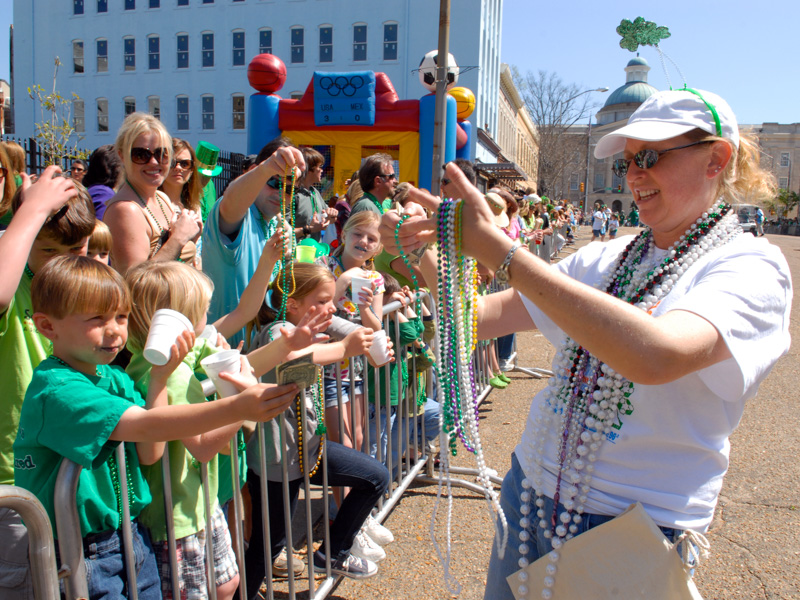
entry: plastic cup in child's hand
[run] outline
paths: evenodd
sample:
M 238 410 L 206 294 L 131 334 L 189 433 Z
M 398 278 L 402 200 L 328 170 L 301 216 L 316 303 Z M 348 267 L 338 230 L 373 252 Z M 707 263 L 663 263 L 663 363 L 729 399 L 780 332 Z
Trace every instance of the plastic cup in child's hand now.
M 381 366 L 387 364 L 391 358 L 388 346 L 388 338 L 386 333 L 383 329 L 375 332 L 373 336 L 373 342 L 369 349 L 369 353 L 376 365 Z
M 366 288 L 371 291 L 372 289 L 372 283 L 370 279 L 362 277 L 357 276 L 353 276 L 351 280 L 351 293 L 352 301 L 356 304 L 360 304 L 360 293 L 363 288 Z
M 299 262 L 310 263 L 314 263 L 316 255 L 316 250 L 313 246 L 303 245 L 297 245 L 295 249 L 296 260 Z
M 143 353 L 144 359 L 156 366 L 163 366 L 169 361 L 172 347 L 181 333 L 186 330 L 192 331 L 193 327 L 189 319 L 179 312 L 169 309 L 159 309 L 154 313 Z
M 217 347 L 218 333 L 214 325 L 208 324 L 203 330 L 201 334 L 198 337 L 198 339 L 206 339 L 209 346 Z
M 241 356 L 239 350 L 225 350 L 206 357 L 201 362 L 201 366 L 212 381 L 220 398 L 231 396 L 239 393 L 239 390 L 234 383 L 220 378 L 220 373 L 226 373 L 237 374 L 241 372 Z

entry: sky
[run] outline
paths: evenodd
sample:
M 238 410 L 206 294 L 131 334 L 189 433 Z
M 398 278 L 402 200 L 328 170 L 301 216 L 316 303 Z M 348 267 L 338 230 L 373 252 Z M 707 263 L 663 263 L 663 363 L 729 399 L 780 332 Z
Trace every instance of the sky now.
M 517 66 L 522 73 L 541 70 L 557 73 L 565 83 L 588 89 L 609 86 L 608 94 L 592 94 L 599 109 L 607 95 L 625 82 L 624 67 L 634 54 L 619 47 L 620 36 L 614 31 L 622 19 L 632 20 L 639 16 L 670 29 L 671 37 L 662 41 L 660 47 L 681 69 L 689 86 L 715 92 L 728 101 L 742 124 L 755 124 L 765 122 L 800 123 L 800 51 L 797 44 L 797 27 L 800 22 L 800 2 L 796 0 L 761 0 L 757 2 L 738 0 L 670 0 L 659 2 L 641 2 L 642 8 L 635 8 L 635 2 L 584 0 L 551 1 L 529 0 L 504 0 L 501 60 Z M 9 80 L 8 27 L 12 20 L 13 0 L 0 0 L 0 78 Z M 654 47 L 646 47 L 639 52 L 650 64 L 649 83 L 658 89 L 667 89 L 669 84 Z M 668 63 L 672 87 L 683 87 L 683 80 L 674 66 Z M 457 10 L 460 0 L 451 0 L 451 10 Z
M 581 90 L 609 86 L 610 92 L 591 94 L 599 108 L 613 91 L 625 83 L 624 66 L 636 55 L 618 46 L 621 38 L 616 29 L 622 19 L 633 20 L 639 16 L 669 29 L 671 36 L 658 44 L 662 51 L 678 65 L 689 87 L 715 92 L 728 102 L 741 124 L 756 124 L 765 122 L 800 123 L 800 48 L 797 43 L 800 3 L 796 0 L 761 0 L 757 2 L 738 0 L 670 0 L 659 2 L 622 2 L 618 0 L 573 0 L 550 2 L 535 0 L 504 0 L 501 61 L 517 66 L 522 73 L 541 70 L 557 73 L 566 84 L 574 84 Z M 669 84 L 656 50 L 648 46 L 639 50 L 651 67 L 648 82 L 659 90 L 668 89 Z M 667 62 L 672 88 L 683 87 L 684 82 L 675 67 Z

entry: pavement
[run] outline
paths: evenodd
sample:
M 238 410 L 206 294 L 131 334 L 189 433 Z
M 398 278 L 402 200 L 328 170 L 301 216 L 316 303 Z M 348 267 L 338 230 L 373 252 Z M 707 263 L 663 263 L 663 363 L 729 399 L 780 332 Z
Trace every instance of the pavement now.
M 695 579 L 704 599 L 800 599 L 800 471 L 795 457 L 800 449 L 800 418 L 796 409 L 796 392 L 800 387 L 797 351 L 794 347 L 778 363 L 747 407 L 741 423 L 731 439 L 731 462 L 713 524 L 707 536 L 711 545 L 711 557 L 699 567 Z M 410 488 L 384 523 L 395 533 L 396 541 L 386 547 L 387 555 L 377 576 L 365 581 L 342 580 L 329 597 L 335 599 L 367 599 L 396 600 L 456 598 L 473 600 L 483 598 L 494 527 L 484 497 L 460 488 L 453 489 L 452 520 L 449 561 L 447 557 L 446 524 L 448 509 L 446 498 L 437 499 L 437 486 L 422 485 Z M 510 466 L 510 455 L 521 436 L 532 397 L 546 382 L 512 371 L 512 384 L 504 391 L 493 391 L 481 406 L 480 432 L 487 463 L 502 476 Z M 537 331 L 518 334 L 518 365 L 549 368 L 555 350 Z M 768 240 L 783 250 L 795 281 L 800 273 L 800 237 L 767 235 Z M 462 449 L 453 463 L 460 466 L 475 466 L 472 456 Z M 589 242 L 592 232 L 584 226 L 576 239 L 578 248 Z M 798 336 L 798 307 L 794 304 L 790 326 L 793 337 Z M 450 590 L 444 580 L 445 568 L 452 577 Z M 620 236 L 637 231 L 623 227 Z M 438 507 L 438 519 L 432 522 L 434 507 Z

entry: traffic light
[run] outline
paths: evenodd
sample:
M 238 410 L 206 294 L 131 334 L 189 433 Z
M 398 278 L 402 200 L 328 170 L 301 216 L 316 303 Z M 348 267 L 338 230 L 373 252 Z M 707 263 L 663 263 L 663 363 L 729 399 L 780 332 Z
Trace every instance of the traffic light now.
M 585 184 L 584 182 L 580 182 L 579 187 L 580 187 L 580 191 L 582 194 L 585 190 Z

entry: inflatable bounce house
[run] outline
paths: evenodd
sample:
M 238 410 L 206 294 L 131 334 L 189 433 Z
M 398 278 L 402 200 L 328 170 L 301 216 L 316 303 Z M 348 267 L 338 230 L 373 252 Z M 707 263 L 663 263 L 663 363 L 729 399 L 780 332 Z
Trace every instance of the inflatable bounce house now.
M 427 189 L 431 188 L 435 101 L 435 94 L 431 93 L 418 100 L 400 100 L 387 74 L 369 71 L 351 72 L 316 72 L 301 99 L 284 99 L 276 94 L 286 81 L 286 67 L 279 57 L 269 54 L 260 54 L 253 59 L 248 68 L 248 81 L 258 91 L 250 96 L 248 138 L 248 154 L 256 154 L 269 141 L 283 134 L 299 146 L 313 146 L 326 157 L 325 171 L 328 181 L 325 197 L 344 192 L 344 182 L 360 167 L 362 159 L 377 152 L 386 152 L 397 161 L 399 179 Z M 460 157 L 469 158 L 471 124 L 466 120 L 474 110 L 475 97 L 467 88 L 456 88 L 458 68 L 451 54 L 449 62 L 446 127 L 445 162 Z M 431 92 L 435 91 L 436 50 L 426 55 L 420 65 L 420 81 Z

